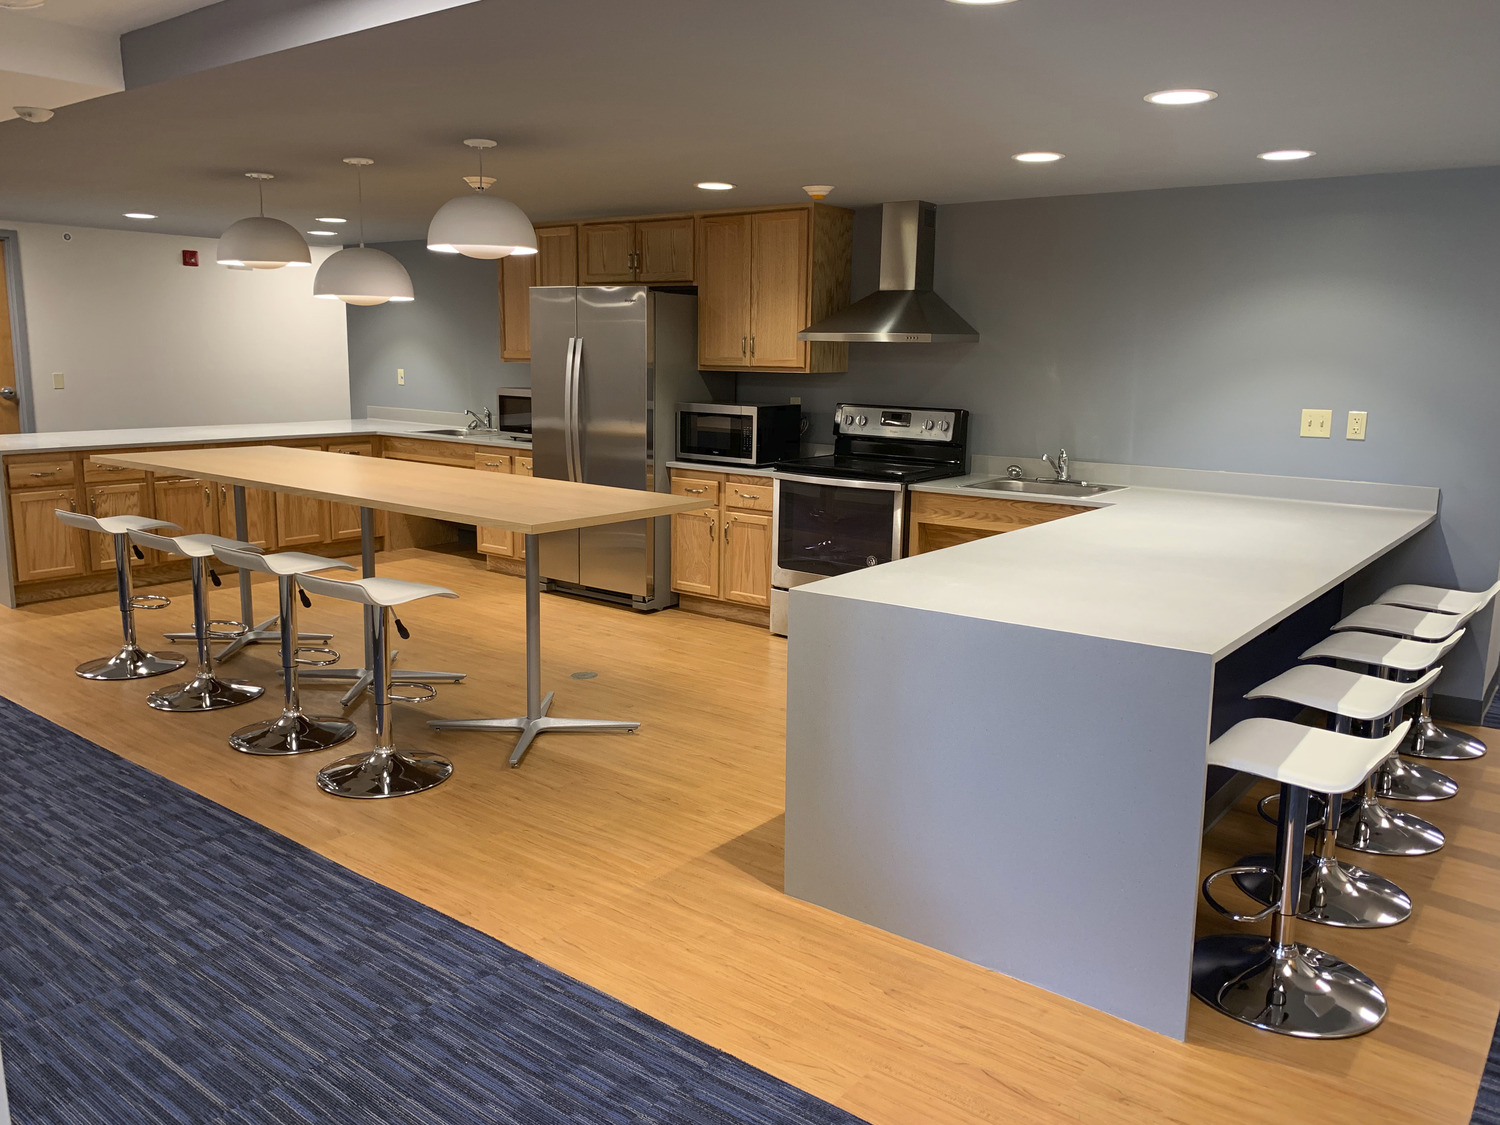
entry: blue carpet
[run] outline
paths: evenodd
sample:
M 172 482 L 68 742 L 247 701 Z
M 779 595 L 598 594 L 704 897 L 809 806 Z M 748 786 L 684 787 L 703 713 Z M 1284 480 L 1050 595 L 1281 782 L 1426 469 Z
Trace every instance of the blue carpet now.
M 1497 693 L 1492 702 L 1482 721 L 1482 726 L 1492 728 L 1500 728 L 1500 693 Z
M 8 701 L 0 702 L 0 1032 L 15 1125 L 277 1125 L 318 1121 L 346 1125 L 546 1125 L 579 1122 L 601 1125 L 859 1125 L 858 1119 L 129 762 Z

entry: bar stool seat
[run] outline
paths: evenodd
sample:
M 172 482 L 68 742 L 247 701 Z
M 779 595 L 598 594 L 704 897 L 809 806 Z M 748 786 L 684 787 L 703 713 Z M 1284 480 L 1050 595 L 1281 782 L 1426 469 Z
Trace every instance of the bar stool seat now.
M 132 530 L 130 534 L 133 543 L 169 554 L 185 556 L 190 559 L 194 610 L 194 633 L 198 655 L 198 670 L 193 680 L 153 692 L 146 701 L 150 707 L 169 712 L 198 712 L 225 708 L 250 702 L 263 694 L 264 688 L 245 682 L 222 679 L 215 673 L 210 643 L 212 639 L 226 639 L 249 626 L 241 622 L 209 620 L 206 563 L 218 547 L 228 547 L 259 554 L 260 549 L 251 544 L 216 535 L 192 534 L 175 537 L 163 536 L 148 530 Z
M 1291 668 L 1247 693 L 1245 699 L 1274 698 L 1296 703 L 1355 721 L 1370 722 L 1387 718 L 1437 678 L 1440 669 L 1431 669 L 1419 682 L 1408 684 L 1325 665 L 1303 664 Z
M 274 575 L 278 584 L 279 632 L 285 701 L 279 717 L 238 728 L 229 738 L 230 747 L 241 752 L 261 756 L 287 756 L 324 750 L 352 739 L 358 731 L 354 723 L 337 716 L 309 715 L 301 711 L 298 670 L 301 664 L 327 666 L 338 662 L 339 654 L 331 648 L 305 647 L 298 646 L 297 605 L 300 589 L 298 577 L 317 571 L 354 569 L 348 562 L 295 551 L 266 554 L 219 545 L 215 549 L 216 558 L 236 568 Z
M 345 581 L 305 574 L 298 579 L 307 592 L 347 600 L 364 606 L 374 647 L 371 687 L 375 705 L 375 746 L 368 754 L 348 756 L 320 770 L 316 780 L 323 791 L 341 797 L 374 799 L 419 793 L 440 784 L 452 775 L 453 764 L 435 753 L 395 749 L 390 711 L 390 701 L 425 702 L 437 694 L 429 684 L 402 683 L 420 689 L 425 695 L 392 696 L 390 631 L 394 607 L 429 597 L 457 598 L 457 594 L 443 587 L 378 576 Z M 395 620 L 398 631 L 405 635 L 404 625 Z
M 1427 611 L 1468 616 L 1476 613 L 1500 594 L 1500 581 L 1485 591 L 1473 591 L 1412 584 L 1399 585 L 1388 590 L 1376 599 L 1376 603 L 1408 607 Z
M 1255 915 L 1237 915 L 1219 904 L 1210 893 L 1215 879 L 1243 871 L 1237 866 L 1211 874 L 1203 883 L 1204 898 L 1218 912 L 1238 922 L 1272 919 L 1271 935 L 1215 934 L 1195 942 L 1191 986 L 1194 996 L 1228 1016 L 1257 1028 L 1302 1038 L 1344 1038 L 1370 1031 L 1384 1019 L 1388 1005 L 1378 985 L 1361 971 L 1329 953 L 1294 940 L 1295 920 L 1300 899 L 1309 792 L 1343 792 L 1357 786 L 1406 737 L 1409 721 L 1384 738 L 1364 738 L 1269 718 L 1252 718 L 1240 722 L 1208 746 L 1207 762 L 1257 775 L 1281 783 L 1276 903 Z
M 85 679 L 112 681 L 153 677 L 182 668 L 188 662 L 186 657 L 174 652 L 156 653 L 143 650 L 138 643 L 134 615 L 137 610 L 154 610 L 167 607 L 171 600 L 160 595 L 134 596 L 130 559 L 129 532 L 156 529 L 180 530 L 174 524 L 140 515 L 128 514 L 101 517 L 57 508 L 54 513 L 66 525 L 82 530 L 112 536 L 115 559 L 118 602 L 121 615 L 123 639 L 122 647 L 113 655 L 84 662 L 76 667 L 76 674 Z
M 1467 633 L 1461 627 L 1442 641 L 1420 641 L 1392 635 L 1351 630 L 1333 633 L 1301 654 L 1299 660 L 1325 659 L 1338 660 L 1405 673 L 1424 673 L 1439 662 Z

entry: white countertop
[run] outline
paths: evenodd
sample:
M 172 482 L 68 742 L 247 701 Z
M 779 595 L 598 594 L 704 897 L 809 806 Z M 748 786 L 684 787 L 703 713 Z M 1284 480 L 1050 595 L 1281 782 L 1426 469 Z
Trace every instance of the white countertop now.
M 993 472 L 913 488 L 971 497 L 1075 504 L 1096 510 L 798 587 L 796 593 L 876 602 L 1038 628 L 1222 656 L 1332 588 L 1436 519 L 1435 510 L 1274 498 L 1134 486 L 1088 498 L 1000 495 L 961 488 L 967 482 L 994 478 Z
M 322 421 L 148 428 L 0 435 L 0 454 L 60 452 L 233 442 L 284 440 L 302 438 L 333 438 L 367 436 L 426 436 L 436 440 L 529 449 L 531 445 L 499 434 L 457 435 L 433 433 L 439 427 L 433 424 L 381 419 L 338 419 Z

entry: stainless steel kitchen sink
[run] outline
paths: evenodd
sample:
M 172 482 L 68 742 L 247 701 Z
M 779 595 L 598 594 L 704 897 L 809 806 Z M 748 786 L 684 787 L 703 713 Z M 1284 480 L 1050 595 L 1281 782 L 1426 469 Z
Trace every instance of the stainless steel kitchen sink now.
M 424 431 L 420 431 L 422 435 L 463 436 L 467 437 L 478 436 L 484 436 L 494 431 L 474 430 L 455 428 L 444 428 Z
M 1112 486 L 1070 481 L 1044 481 L 1007 478 L 997 479 L 960 486 L 966 489 L 1057 497 L 1070 497 L 1091 496 L 1118 490 L 1121 486 Z

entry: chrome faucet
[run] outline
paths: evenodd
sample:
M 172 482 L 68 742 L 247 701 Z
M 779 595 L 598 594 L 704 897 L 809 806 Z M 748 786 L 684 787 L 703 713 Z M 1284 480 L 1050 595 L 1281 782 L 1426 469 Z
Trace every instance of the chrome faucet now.
M 485 407 L 482 416 L 474 411 L 466 408 L 464 413 L 472 419 L 467 425 L 467 430 L 472 432 L 478 429 L 493 430 L 493 416 L 490 408 Z
M 1056 481 L 1064 482 L 1069 481 L 1069 457 L 1065 448 L 1060 448 L 1055 458 L 1044 453 L 1041 458 L 1054 472 Z

